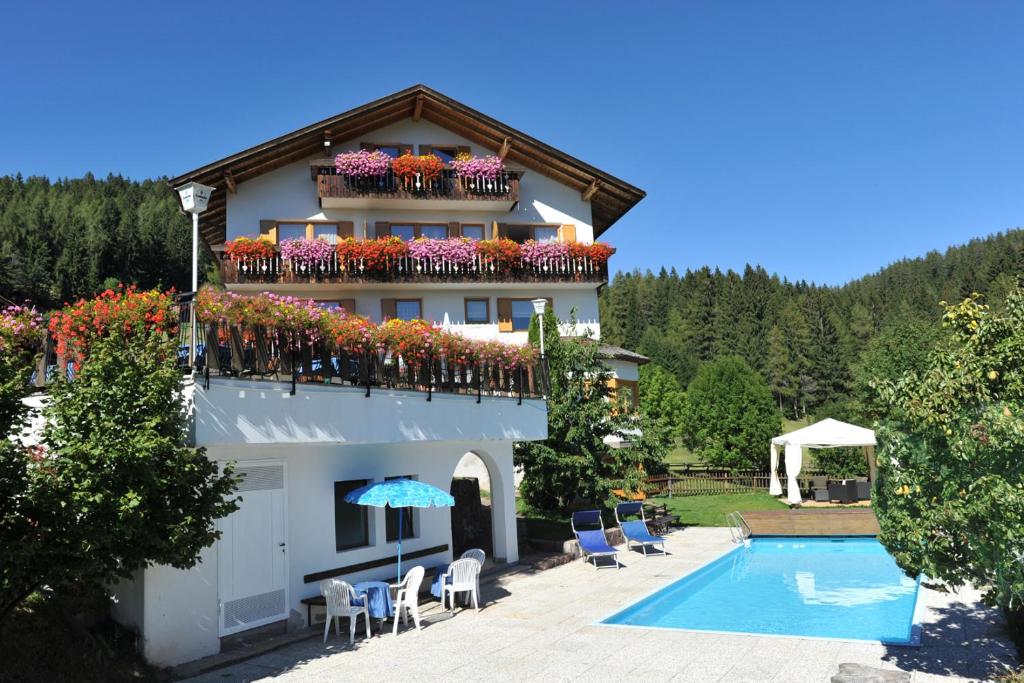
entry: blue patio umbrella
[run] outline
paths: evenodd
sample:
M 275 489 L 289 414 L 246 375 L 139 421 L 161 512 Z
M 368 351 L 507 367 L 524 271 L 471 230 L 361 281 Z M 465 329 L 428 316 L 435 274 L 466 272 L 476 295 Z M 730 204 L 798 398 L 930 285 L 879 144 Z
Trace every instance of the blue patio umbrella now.
M 365 485 L 347 493 L 344 498 L 349 503 L 366 506 L 399 508 L 410 507 L 426 508 L 437 507 L 452 507 L 455 503 L 454 498 L 446 492 L 434 486 L 413 479 L 394 479 Z M 404 515 L 399 514 L 398 557 L 398 582 L 402 579 L 401 566 L 401 549 Z

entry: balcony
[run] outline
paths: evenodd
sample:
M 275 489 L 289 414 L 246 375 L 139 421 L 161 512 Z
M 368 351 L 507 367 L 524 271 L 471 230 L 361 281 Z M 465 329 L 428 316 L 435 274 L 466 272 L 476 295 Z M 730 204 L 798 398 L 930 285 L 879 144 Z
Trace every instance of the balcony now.
M 278 253 L 269 258 L 240 259 L 223 258 L 221 262 L 222 281 L 227 284 L 277 284 L 399 283 L 604 283 L 608 277 L 607 261 L 596 263 L 589 257 L 564 256 L 535 262 L 519 259 L 512 262 L 499 262 L 477 255 L 470 263 L 454 263 L 444 259 L 404 257 L 390 258 L 380 267 L 371 268 L 360 258 L 342 258 L 336 252 L 328 258 L 312 262 L 284 259 Z
M 430 181 L 423 181 L 418 178 L 406 179 L 398 176 L 391 170 L 379 177 L 361 177 L 338 174 L 332 163 L 316 162 L 311 166 L 311 173 L 316 181 L 321 208 L 356 208 L 425 209 L 424 201 L 429 201 L 431 210 L 510 211 L 519 200 L 520 172 L 503 171 L 496 180 L 457 177 L 453 169 L 445 169 L 440 177 Z

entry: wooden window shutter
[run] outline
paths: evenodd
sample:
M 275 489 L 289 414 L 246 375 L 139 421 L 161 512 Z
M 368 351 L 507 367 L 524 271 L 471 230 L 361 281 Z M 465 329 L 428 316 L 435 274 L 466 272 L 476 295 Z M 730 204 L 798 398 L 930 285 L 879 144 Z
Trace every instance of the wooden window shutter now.
M 343 221 L 338 223 L 338 228 L 337 230 L 339 239 L 350 238 L 354 237 L 354 221 Z
M 499 297 L 497 300 L 497 315 L 499 332 L 509 332 L 513 331 L 512 314 L 512 299 Z
M 429 155 L 433 153 L 433 145 L 428 145 L 420 144 L 419 147 L 419 155 L 424 156 Z
M 470 146 L 456 146 L 456 155 L 465 154 L 471 154 Z
M 448 222 L 448 238 L 456 238 L 461 236 L 461 224 L 458 222 Z
M 356 302 L 354 298 L 344 299 L 339 300 L 339 304 L 342 309 L 347 313 L 352 315 L 356 314 Z
M 381 300 L 381 306 L 382 320 L 388 320 L 397 317 L 397 300 L 393 298 L 385 298 Z
M 498 225 L 497 221 L 492 221 L 492 226 L 491 235 L 490 239 L 494 239 L 494 240 L 498 239 Z
M 376 238 L 386 237 L 390 236 L 390 223 L 386 222 L 376 222 L 374 234 Z
M 277 223 L 273 220 L 262 220 L 259 222 L 260 236 L 265 237 L 276 244 L 277 242 Z
M 559 241 L 565 243 L 576 242 L 576 229 L 574 224 L 562 224 L 559 229 Z

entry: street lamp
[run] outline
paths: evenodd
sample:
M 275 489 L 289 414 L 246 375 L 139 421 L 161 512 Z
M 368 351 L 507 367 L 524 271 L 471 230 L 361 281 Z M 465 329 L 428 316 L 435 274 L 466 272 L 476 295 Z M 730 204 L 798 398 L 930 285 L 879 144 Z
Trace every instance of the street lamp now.
M 534 311 L 538 315 L 540 339 L 540 352 L 542 359 L 545 355 L 544 314 L 547 303 L 547 299 L 539 298 L 531 301 Z
M 215 188 L 194 182 L 190 182 L 176 188 L 184 211 L 192 214 L 192 291 L 193 299 L 190 308 L 190 335 L 189 358 L 190 368 L 194 368 L 196 345 L 197 340 L 195 308 L 198 285 L 199 216 L 199 214 L 206 210 L 210 197 Z

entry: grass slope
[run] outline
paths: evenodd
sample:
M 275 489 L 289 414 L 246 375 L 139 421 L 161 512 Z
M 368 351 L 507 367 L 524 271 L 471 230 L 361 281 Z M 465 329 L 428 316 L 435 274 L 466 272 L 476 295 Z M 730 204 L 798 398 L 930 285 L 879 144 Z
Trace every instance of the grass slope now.
M 679 515 L 681 524 L 688 526 L 706 526 L 717 527 L 726 526 L 725 515 L 730 512 L 737 511 L 741 512 L 767 510 L 785 510 L 788 506 L 766 492 L 744 494 L 726 494 L 711 496 L 701 496 L 652 498 L 649 502 L 665 505 L 671 514 Z

